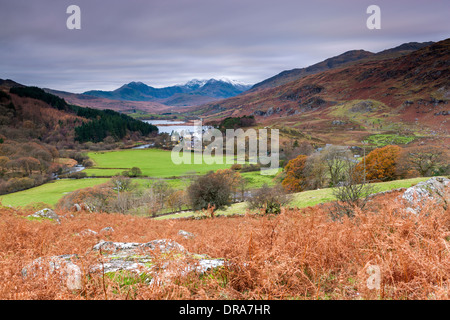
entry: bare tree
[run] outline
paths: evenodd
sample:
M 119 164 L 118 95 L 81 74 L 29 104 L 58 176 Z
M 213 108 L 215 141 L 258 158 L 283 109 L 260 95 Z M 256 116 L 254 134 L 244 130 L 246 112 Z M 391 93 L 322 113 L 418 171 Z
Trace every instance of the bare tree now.
M 266 184 L 264 184 L 263 187 L 257 190 L 249 197 L 248 201 L 250 209 L 264 209 L 266 213 L 270 213 L 277 214 L 281 212 L 281 207 L 287 205 L 291 199 L 291 195 L 287 194 L 282 187 L 278 185 L 274 187 L 270 187 Z
M 159 202 L 159 206 L 163 209 L 165 207 L 166 201 L 170 194 L 171 194 L 175 191 L 173 189 L 166 181 L 162 180 L 157 180 L 157 181 L 153 183 L 152 187 L 151 187 L 153 192 L 156 197 L 157 201 Z
M 326 164 L 330 178 L 330 186 L 338 186 L 339 182 L 346 178 L 345 176 L 346 172 L 345 172 L 351 158 L 351 153 L 346 149 L 336 146 L 331 146 L 326 148 L 323 152 L 323 158 Z
M 148 209 L 149 214 L 154 218 L 161 209 L 161 205 L 156 194 L 154 193 L 153 189 L 146 189 L 140 198 L 143 205 L 144 203 Z
M 115 176 L 111 178 L 111 183 L 112 185 L 114 190 L 117 191 L 118 195 L 122 192 L 130 191 L 137 187 L 136 186 L 136 185 L 130 178 L 122 176 Z
M 299 143 L 296 139 L 294 142 L 290 141 L 291 142 L 283 142 L 282 147 L 282 155 L 285 159 L 287 164 L 288 161 L 293 159 L 300 155 L 305 155 L 309 156 L 310 155 L 314 152 L 314 148 L 313 147 L 310 143 L 303 141 Z
M 437 166 L 443 162 L 444 158 L 444 152 L 440 149 L 436 147 L 430 146 L 426 146 L 424 147 L 418 147 L 414 149 L 407 153 L 407 161 L 412 167 L 418 171 L 421 176 L 431 176 L 432 172 Z
M 375 193 L 375 188 L 373 184 L 369 184 L 364 178 L 364 173 L 356 169 L 356 163 L 349 159 L 347 159 L 343 168 L 343 176 L 346 178 L 340 182 L 340 186 L 334 187 L 332 191 L 337 200 L 334 204 L 334 209 L 331 213 L 333 219 L 338 219 L 345 215 L 353 218 L 355 208 L 364 209 L 368 202 L 371 194 Z
M 114 211 L 125 214 L 128 210 L 135 206 L 135 197 L 131 191 L 135 189 L 138 186 L 130 178 L 121 176 L 114 176 L 111 180 L 113 190 L 117 191 L 117 198 L 111 201 L 112 212 Z
M 187 199 L 186 192 L 183 190 L 175 190 L 170 194 L 168 196 L 166 202 L 169 208 L 174 211 L 176 210 L 181 211 L 183 207 L 187 205 Z
M 306 179 L 305 185 L 305 189 L 311 190 L 321 188 L 326 184 L 327 176 L 327 168 L 328 170 L 327 164 L 324 160 L 324 158 L 322 154 L 318 152 L 315 152 L 307 158 L 304 170 L 304 174 Z

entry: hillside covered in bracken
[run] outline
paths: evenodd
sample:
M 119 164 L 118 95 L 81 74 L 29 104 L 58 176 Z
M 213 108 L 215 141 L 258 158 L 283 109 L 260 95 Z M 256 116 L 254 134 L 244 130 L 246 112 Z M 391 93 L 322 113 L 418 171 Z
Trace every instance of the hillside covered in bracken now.
M 376 5 L 358 1 L 207 1 L 118 1 L 108 6 L 98 1 L 81 1 L 77 4 L 45 0 L 24 2 L 2 1 L 0 16 L 0 300 L 10 300 L 145 301 L 145 316 L 160 314 L 172 320 L 178 317 L 234 318 L 239 315 L 282 319 L 305 313 L 304 307 L 314 300 L 380 301 L 385 300 L 450 300 L 450 19 L 450 1 L 378 1 Z M 105 318 L 105 311 L 136 313 L 135 302 L 130 308 L 102 307 L 97 309 Z M 12 312 L 28 310 L 35 316 L 37 308 L 11 308 Z M 343 304 L 345 317 L 354 310 Z M 37 311 L 45 314 L 56 312 L 51 308 Z M 384 317 L 393 313 L 380 307 Z
M 449 240 L 450 236 L 450 214 L 448 206 L 428 200 L 417 215 L 406 209 L 402 189 L 373 197 L 366 211 L 356 210 L 353 218 L 332 219 L 330 215 L 331 205 L 322 205 L 300 209 L 284 208 L 280 215 L 264 215 L 248 212 L 241 217 L 164 220 L 156 220 L 128 215 L 81 212 L 59 212 L 59 222 L 46 219 L 28 218 L 29 211 L 1 208 L 0 239 L 0 274 L 3 280 L 0 284 L 0 299 L 448 299 L 450 280 Z M 184 248 L 182 252 L 152 251 L 152 272 L 141 274 L 127 271 L 103 272 L 115 260 L 94 248 L 102 243 L 142 244 L 161 239 L 178 243 L 174 248 Z M 39 264 L 40 268 L 32 272 L 29 264 L 39 258 L 75 254 L 73 261 L 81 271 L 80 284 L 74 289 L 66 285 L 67 273 L 58 272 L 64 269 L 59 264 Z M 223 260 L 223 265 L 200 273 L 192 269 L 186 273 L 186 263 L 195 263 L 193 255 Z M 378 285 L 370 286 L 371 266 L 379 267 L 380 277 Z M 134 254 L 130 259 L 139 259 Z M 449 197 L 447 188 L 445 198 Z M 95 265 L 104 267 L 95 269 Z

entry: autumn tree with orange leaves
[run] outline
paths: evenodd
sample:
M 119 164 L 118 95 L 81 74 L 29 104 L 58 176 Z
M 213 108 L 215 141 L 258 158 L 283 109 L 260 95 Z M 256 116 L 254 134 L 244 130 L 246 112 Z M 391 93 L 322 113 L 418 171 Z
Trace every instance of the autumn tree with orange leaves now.
M 284 169 L 286 175 L 283 181 L 282 180 L 282 185 L 286 191 L 291 192 L 300 192 L 304 190 L 305 186 L 305 181 L 306 181 L 304 173 L 307 157 L 306 155 L 299 155 L 294 159 L 290 160 Z
M 394 145 L 387 145 L 387 146 L 373 150 L 356 166 L 356 170 L 365 173 L 365 177 L 367 181 L 389 181 L 397 179 L 397 165 L 399 161 L 402 149 L 398 146 Z

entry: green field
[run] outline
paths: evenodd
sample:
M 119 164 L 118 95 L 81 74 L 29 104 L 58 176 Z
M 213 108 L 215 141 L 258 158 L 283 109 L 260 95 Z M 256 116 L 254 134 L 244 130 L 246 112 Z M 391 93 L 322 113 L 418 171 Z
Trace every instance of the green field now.
M 72 191 L 97 185 L 107 182 L 111 177 L 131 167 L 141 165 L 140 167 L 145 175 L 151 175 L 152 177 L 148 177 L 134 178 L 133 181 L 137 183 L 140 188 L 148 188 L 157 180 L 162 179 L 168 183 L 172 188 L 179 189 L 186 189 L 194 176 L 194 172 L 186 175 L 187 169 L 194 169 L 188 165 L 183 165 L 177 166 L 172 163 L 170 157 L 170 152 L 159 150 L 127 150 L 127 151 L 96 153 L 88 154 L 94 158 L 97 164 L 99 162 L 104 166 L 115 166 L 121 162 L 125 162 L 130 167 L 119 169 L 99 169 L 94 168 L 85 170 L 89 176 L 106 177 L 104 178 L 78 179 L 64 179 L 50 182 L 37 187 L 1 196 L 0 197 L 1 204 L 5 206 L 25 206 L 34 203 L 44 203 L 51 207 L 55 205 L 61 197 Z M 243 177 L 248 180 L 247 189 L 261 188 L 263 184 L 274 185 L 274 176 L 261 175 L 259 171 L 241 173 Z M 204 165 L 192 165 L 196 169 L 195 174 L 204 174 L 211 170 L 229 168 L 230 165 Z M 153 165 L 149 166 L 142 165 L 144 160 L 150 158 Z M 169 171 L 166 166 L 172 167 L 172 171 Z M 170 179 L 164 177 L 171 177 L 178 176 Z M 189 176 L 184 179 L 183 175 Z
M 91 187 L 104 183 L 110 180 L 110 178 L 92 178 L 88 179 L 63 179 L 50 182 L 37 187 L 31 188 L 26 190 L 0 196 L 0 204 L 4 206 L 21 207 L 36 203 L 43 203 L 53 208 L 59 200 L 61 198 L 66 194 L 73 191 L 84 188 Z M 180 178 L 181 179 L 164 179 L 172 188 L 179 189 L 185 189 L 189 184 L 189 180 L 185 180 Z M 143 189 L 148 188 L 159 179 L 138 178 L 133 179 L 133 181 L 138 187 Z
M 77 180 L 71 179 L 65 179 L 53 181 L 37 187 L 5 195 L 0 196 L 0 201 L 3 206 L 10 206 L 17 207 L 39 202 L 47 204 L 52 207 L 56 204 L 61 197 L 68 193 L 82 188 L 91 187 L 107 182 L 110 179 L 102 178 L 96 179 L 81 179 Z
M 161 178 L 166 177 L 175 177 L 199 174 L 204 174 L 210 171 L 214 171 L 221 169 L 230 168 L 231 164 L 206 164 L 204 158 L 202 164 L 194 164 L 194 154 L 191 155 L 191 164 L 174 164 L 171 157 L 171 151 L 156 149 L 144 149 L 142 150 L 127 150 L 100 152 L 91 152 L 87 155 L 95 162 L 95 166 L 85 170 L 87 176 L 98 176 L 100 177 L 111 176 L 131 168 L 136 167 L 140 168 L 144 176 Z
M 367 137 L 366 139 L 368 142 L 378 147 L 382 147 L 388 145 L 394 145 L 407 144 L 413 141 L 416 137 L 414 136 L 403 136 L 395 134 L 377 134 Z
M 253 171 L 251 172 L 246 172 L 240 173 L 242 177 L 248 181 L 248 183 L 246 186 L 247 189 L 254 189 L 261 188 L 265 183 L 269 186 L 273 186 L 276 184 L 274 180 L 275 176 L 273 175 L 261 175 L 260 171 Z M 281 172 L 282 169 L 277 170 Z

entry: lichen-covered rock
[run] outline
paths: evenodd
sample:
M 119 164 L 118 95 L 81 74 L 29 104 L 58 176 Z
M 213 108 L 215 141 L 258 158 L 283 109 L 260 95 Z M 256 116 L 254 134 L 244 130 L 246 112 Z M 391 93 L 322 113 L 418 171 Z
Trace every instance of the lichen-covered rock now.
M 58 215 L 51 209 L 47 208 L 40 210 L 31 215 L 27 216 L 29 217 L 36 218 L 42 218 L 54 220 L 60 223 L 60 219 Z
M 102 241 L 94 246 L 92 250 L 97 250 L 102 252 L 103 256 L 109 260 L 102 265 L 94 268 L 97 271 L 102 269 L 105 273 L 123 270 L 132 271 L 138 273 L 145 272 L 154 276 L 167 278 L 168 274 L 174 275 L 176 274 L 181 275 L 193 271 L 199 273 L 203 273 L 211 269 L 224 266 L 224 259 L 212 259 L 208 256 L 193 254 L 189 253 L 183 246 L 174 241 L 167 239 L 160 239 L 145 243 L 137 243 L 133 242 L 127 243 L 122 242 Z M 157 253 L 165 255 L 163 259 L 159 258 L 160 263 L 157 270 L 153 270 L 153 259 Z
M 181 245 L 174 241 L 167 239 L 158 239 L 146 243 L 101 241 L 94 246 L 92 252 L 100 253 L 99 258 L 100 262 L 89 266 L 87 272 L 94 273 L 112 274 L 123 271 L 145 276 L 149 284 L 155 285 L 167 282 L 178 276 L 182 276 L 193 271 L 200 274 L 225 265 L 225 261 L 221 259 L 213 259 L 205 255 L 191 254 Z M 51 276 L 59 276 L 71 290 L 81 289 L 82 271 L 72 260 L 77 260 L 77 255 L 64 255 L 36 259 L 21 271 L 24 277 L 43 275 L 45 279 Z
M 22 270 L 22 276 L 25 278 L 30 277 L 43 276 L 46 280 L 50 276 L 55 277 L 59 277 L 62 282 L 66 285 L 69 290 L 79 290 L 82 288 L 81 275 L 82 275 L 80 267 L 72 261 L 78 259 L 78 256 L 74 254 L 65 255 L 37 258 L 24 268 Z
M 159 240 L 155 240 L 145 243 L 122 242 L 102 241 L 97 244 L 93 248 L 93 250 L 100 250 L 110 252 L 116 256 L 118 255 L 123 255 L 138 254 L 149 250 L 153 251 L 159 249 L 161 253 L 166 253 L 172 251 L 186 252 L 183 246 L 171 240 L 165 239 L 161 239 Z
M 102 229 L 101 228 L 100 233 L 110 233 L 114 232 L 114 229 L 111 227 L 106 227 Z
M 90 229 L 86 229 L 82 230 L 79 234 L 76 235 L 85 236 L 91 236 L 99 234 L 97 232 Z
M 441 205 L 446 209 L 450 200 L 448 197 L 450 184 L 450 179 L 445 178 L 441 177 L 433 177 L 426 181 L 421 182 L 416 185 L 409 188 L 403 193 L 402 197 L 406 202 L 407 206 L 406 208 L 408 212 L 417 214 L 420 213 L 422 207 L 431 201 L 435 201 L 435 203 Z
M 221 259 L 200 259 L 199 261 L 199 265 L 196 267 L 196 271 L 200 273 L 203 273 L 211 269 L 213 269 L 224 266 L 225 261 Z
M 194 234 L 183 230 L 179 230 L 178 233 L 180 235 L 186 239 L 190 239 L 195 237 L 195 235 Z
M 111 259 L 107 262 L 91 266 L 90 268 L 90 272 L 102 272 L 106 274 L 121 271 L 128 271 L 136 273 L 144 273 L 142 272 L 151 273 L 151 259 L 147 259 L 147 261 L 144 259 L 139 259 L 135 256 L 132 260 L 130 257 L 131 260 L 115 258 L 116 259 Z M 140 261 L 134 261 L 138 259 Z

